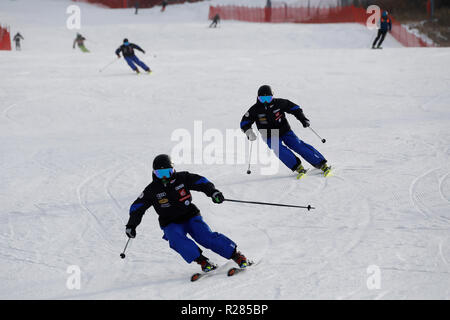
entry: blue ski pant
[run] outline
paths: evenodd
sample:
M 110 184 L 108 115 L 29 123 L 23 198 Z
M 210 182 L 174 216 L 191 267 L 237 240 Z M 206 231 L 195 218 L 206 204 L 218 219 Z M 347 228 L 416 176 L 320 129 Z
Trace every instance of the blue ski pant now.
M 124 57 L 124 58 L 130 67 L 135 71 L 137 70 L 136 64 L 137 65 L 139 66 L 146 71 L 148 71 L 150 70 L 148 66 L 143 62 L 139 60 L 139 58 L 135 55 L 131 56 Z
M 183 224 L 172 223 L 162 228 L 164 232 L 163 238 L 169 241 L 170 248 L 171 248 L 180 254 L 187 263 L 190 263 L 200 256 L 201 250 L 196 243 L 196 242 L 205 248 L 209 249 L 227 259 L 230 259 L 236 247 L 236 244 L 226 236 L 217 232 L 212 232 L 210 228 L 203 220 L 202 216 L 195 216 Z M 188 233 L 193 239 L 187 238 Z
M 271 139 L 264 139 L 268 145 L 275 153 L 282 162 L 290 169 L 294 171 L 299 164 L 299 160 L 293 152 L 293 151 L 300 155 L 304 159 L 313 166 L 317 168 L 326 161 L 323 155 L 312 146 L 304 142 L 298 138 L 292 130 L 291 130 L 280 137 L 273 136 Z M 278 150 L 272 148 L 272 139 L 274 143 L 277 143 Z

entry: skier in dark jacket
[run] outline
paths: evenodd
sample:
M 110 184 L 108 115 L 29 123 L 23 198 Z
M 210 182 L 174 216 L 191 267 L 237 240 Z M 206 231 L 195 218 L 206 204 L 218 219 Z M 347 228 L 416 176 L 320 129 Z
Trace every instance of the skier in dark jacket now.
M 388 31 L 391 31 L 392 27 L 392 23 L 387 11 L 383 11 L 382 16 L 379 23 L 380 24 L 377 35 L 372 45 L 372 49 L 382 49 L 381 45 L 383 42 Z
M 197 243 L 227 259 L 232 259 L 242 268 L 247 267 L 247 258 L 236 249 L 237 245 L 225 235 L 212 231 L 204 221 L 199 210 L 192 202 L 191 191 L 200 191 L 211 197 L 213 202 L 218 204 L 224 202 L 224 196 L 209 180 L 199 175 L 186 172 L 176 172 L 169 156 L 164 154 L 156 157 L 153 162 L 153 181 L 146 187 L 141 195 L 133 203 L 130 208 L 130 217 L 126 227 L 126 235 L 133 239 L 136 235 L 136 228 L 140 223 L 147 209 L 153 206 L 159 217 L 159 224 L 164 233 L 163 239 L 168 241 L 171 248 L 180 254 L 187 263 L 194 261 L 198 263 L 204 272 L 208 272 L 218 267 L 209 261 L 203 254 Z M 187 237 L 188 233 L 193 240 Z
M 270 86 L 264 85 L 259 88 L 258 93 L 257 101 L 245 114 L 242 118 L 240 125 L 241 130 L 245 133 L 250 141 L 256 140 L 256 136 L 252 129 L 252 125 L 256 122 L 257 129 L 259 130 L 263 139 L 285 165 L 293 171 L 298 173 L 300 178 L 306 171 L 300 160 L 294 153 L 293 150 L 314 167 L 322 170 L 326 176 L 332 168 L 327 165 L 327 161 L 322 154 L 313 147 L 299 139 L 292 130 L 286 118 L 286 113 L 294 115 L 302 124 L 304 128 L 310 127 L 310 123 L 299 106 L 289 100 L 277 98 L 273 98 L 273 92 Z M 277 143 L 273 147 L 272 143 Z
M 73 49 L 75 49 L 75 45 L 77 44 L 81 51 L 86 53 L 90 51 L 85 47 L 84 42 L 86 39 L 81 34 L 77 33 L 77 35 L 75 39 L 74 40 L 73 45 Z
M 23 37 L 19 32 L 14 36 L 13 40 L 15 43 L 15 48 L 18 52 L 19 51 L 21 50 L 21 46 L 20 41 L 25 39 Z
M 134 71 L 138 74 L 140 73 L 139 70 L 136 65 L 140 66 L 143 69 L 148 73 L 152 73 L 151 72 L 150 68 L 135 55 L 134 50 L 135 49 L 140 51 L 145 54 L 145 51 L 142 49 L 137 45 L 129 42 L 128 39 L 124 39 L 122 44 L 115 52 L 119 59 L 121 57 L 120 54 L 121 51 L 124 57 L 124 58 L 128 64 L 132 69 Z
M 210 25 L 209 28 L 212 28 L 213 26 L 215 29 L 220 21 L 220 17 L 219 14 L 216 14 L 213 18 L 213 20 Z

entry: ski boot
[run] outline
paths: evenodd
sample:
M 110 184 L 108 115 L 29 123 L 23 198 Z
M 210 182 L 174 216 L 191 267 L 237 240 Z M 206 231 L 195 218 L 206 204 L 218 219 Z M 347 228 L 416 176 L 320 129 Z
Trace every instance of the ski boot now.
M 246 258 L 241 252 L 237 251 L 235 251 L 231 258 L 232 260 L 238 264 L 239 268 L 243 269 L 244 268 L 248 267 L 250 265 Z
M 195 260 L 201 267 L 202 271 L 206 273 L 211 271 L 217 268 L 217 265 L 214 264 L 209 261 L 210 260 L 202 255 L 200 257 Z
M 152 70 L 150 69 L 145 72 L 150 75 L 151 73 L 152 75 Z
M 324 163 L 320 166 L 320 170 L 324 171 L 323 172 L 323 175 L 326 177 L 330 174 L 332 167 L 327 165 L 326 161 L 325 163 Z
M 137 68 L 135 71 L 138 76 L 140 73 L 140 72 Z
M 303 166 L 302 164 L 299 164 L 297 168 L 296 167 L 295 172 L 297 172 L 298 173 L 296 178 L 299 179 L 300 179 L 305 175 L 307 171 Z

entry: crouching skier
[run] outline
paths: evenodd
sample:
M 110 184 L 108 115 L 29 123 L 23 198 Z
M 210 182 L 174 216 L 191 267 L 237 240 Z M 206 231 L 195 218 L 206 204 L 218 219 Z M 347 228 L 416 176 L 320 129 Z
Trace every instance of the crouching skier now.
M 153 164 L 153 180 L 144 190 L 138 199 L 134 201 L 130 208 L 130 217 L 126 227 L 126 235 L 130 238 L 136 238 L 136 228 L 140 223 L 145 211 L 153 206 L 158 216 L 160 226 L 164 233 L 163 238 L 168 241 L 171 248 L 180 254 L 187 263 L 195 262 L 199 264 L 203 272 L 208 272 L 218 267 L 204 256 L 197 243 L 227 259 L 233 259 L 242 269 L 248 266 L 247 258 L 237 250 L 237 245 L 230 239 L 221 233 L 213 232 L 203 219 L 198 208 L 192 202 L 191 190 L 200 191 L 211 197 L 213 202 L 218 204 L 224 202 L 224 196 L 214 185 L 204 177 L 187 172 L 176 172 L 169 156 L 162 153 L 155 158 Z M 193 240 L 187 237 L 188 233 Z
M 135 55 L 134 50 L 135 49 L 140 51 L 145 54 L 145 51 L 137 45 L 133 43 L 130 43 L 127 38 L 125 38 L 122 45 L 115 51 L 116 55 L 120 58 L 120 53 L 121 51 L 127 63 L 132 69 L 134 71 L 138 74 L 140 73 L 139 70 L 136 65 L 140 66 L 143 69 L 148 73 L 150 74 L 151 73 L 151 69 Z
M 261 132 L 261 136 L 270 149 L 274 150 L 279 159 L 291 170 L 298 173 L 297 179 L 307 172 L 300 159 L 294 153 L 299 155 L 315 168 L 322 170 L 325 176 L 330 173 L 331 167 L 327 165 L 327 161 L 323 155 L 312 146 L 299 139 L 292 130 L 286 118 L 286 113 L 294 115 L 302 124 L 304 128 L 310 127 L 310 122 L 305 116 L 302 109 L 296 104 L 286 99 L 274 98 L 272 88 L 268 85 L 263 85 L 258 89 L 257 100 L 255 104 L 245 113 L 241 120 L 240 127 L 250 141 L 256 140 L 256 136 L 252 129 L 252 125 L 256 122 L 257 129 Z

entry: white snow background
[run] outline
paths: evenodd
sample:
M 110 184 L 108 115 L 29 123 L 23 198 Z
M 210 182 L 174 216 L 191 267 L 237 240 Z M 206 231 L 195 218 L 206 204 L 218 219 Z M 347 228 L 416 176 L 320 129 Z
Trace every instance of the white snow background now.
M 404 48 L 388 35 L 383 50 L 369 50 L 376 32 L 355 24 L 264 24 L 223 21 L 217 29 L 208 29 L 208 5 L 240 2 L 216 1 L 170 6 L 162 14 L 159 7 L 141 10 L 136 16 L 133 9 L 113 10 L 66 0 L 1 0 L 0 22 L 11 26 L 12 36 L 19 30 L 25 38 L 21 52 L 0 51 L 0 299 L 450 299 L 450 48 Z M 262 176 L 256 164 L 251 175 L 246 175 L 246 165 L 177 164 L 176 168 L 205 175 L 229 198 L 316 206 L 316 211 L 229 203 L 214 205 L 208 197 L 195 192 L 194 201 L 211 227 L 235 240 L 244 254 L 261 262 L 256 267 L 229 279 L 223 273 L 192 284 L 189 276 L 200 269 L 196 263 L 188 265 L 164 242 L 153 208 L 147 212 L 123 260 L 118 257 L 127 239 L 124 232 L 129 206 L 151 180 L 151 161 L 158 153 L 169 153 L 176 143 L 170 139 L 173 131 L 182 128 L 193 131 L 194 121 L 202 121 L 203 129 L 238 129 L 241 117 L 255 100 L 258 86 L 268 83 L 275 89 L 275 95 L 299 103 L 316 131 L 328 140 L 325 144 L 290 116 L 291 125 L 300 138 L 313 145 L 336 167 L 335 175 L 328 178 L 312 175 L 300 181 L 283 165 L 275 176 Z M 99 69 L 115 59 L 114 51 L 125 37 L 148 51 L 137 55 L 155 71 L 152 75 L 134 75 L 121 58 L 100 74 Z M 84 54 L 71 46 L 77 30 L 66 29 L 66 8 L 74 3 L 81 8 L 81 32 L 91 53 Z M 67 286 L 67 267 L 77 265 L 81 271 L 81 289 L 71 291 Z M 379 287 L 369 287 L 373 270 L 379 270 Z M 221 265 L 227 261 L 206 249 L 206 255 Z

